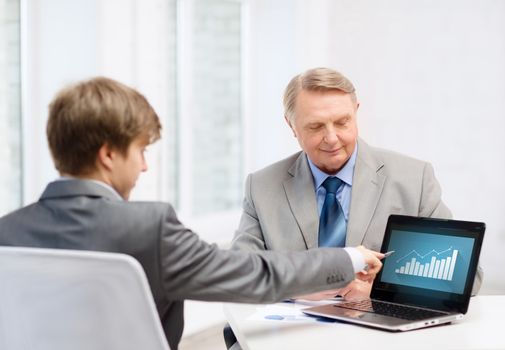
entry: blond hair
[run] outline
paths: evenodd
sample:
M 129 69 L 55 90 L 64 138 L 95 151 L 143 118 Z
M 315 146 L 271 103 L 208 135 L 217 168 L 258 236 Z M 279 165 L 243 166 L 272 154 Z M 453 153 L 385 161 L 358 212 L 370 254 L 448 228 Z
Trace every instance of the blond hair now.
M 114 80 L 102 77 L 98 77 L 75 84 L 60 91 L 49 105 L 49 114 L 46 131 L 50 150 L 56 167 L 59 172 L 74 175 L 81 175 L 88 171 L 94 170 L 96 158 L 100 148 L 106 144 L 126 155 L 129 146 L 138 136 L 145 136 L 150 144 L 160 138 L 161 125 L 158 116 L 145 97 L 135 90 Z
M 314 68 L 308 70 L 301 74 L 297 75 L 293 78 L 291 80 L 285 89 L 283 101 L 285 115 L 290 121 L 294 121 L 294 114 L 296 99 L 300 91 L 300 90 L 317 91 L 328 91 L 335 90 L 350 94 L 351 98 L 355 101 L 357 100 L 354 86 L 345 76 L 338 72 L 329 68 Z

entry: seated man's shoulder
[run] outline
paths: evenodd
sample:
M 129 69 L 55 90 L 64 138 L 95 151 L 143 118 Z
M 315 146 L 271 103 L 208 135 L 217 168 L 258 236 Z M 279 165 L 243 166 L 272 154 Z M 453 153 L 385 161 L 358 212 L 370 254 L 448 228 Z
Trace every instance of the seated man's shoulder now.
M 256 179 L 273 179 L 277 178 L 281 180 L 285 178 L 289 173 L 290 169 L 299 161 L 299 158 L 303 156 L 303 153 L 300 151 L 293 154 L 288 157 L 276 162 L 269 165 L 251 174 Z
M 389 168 L 398 168 L 407 169 L 418 170 L 422 171 L 427 164 L 427 162 L 413 157 L 399 152 L 387 149 L 368 146 L 375 158 Z

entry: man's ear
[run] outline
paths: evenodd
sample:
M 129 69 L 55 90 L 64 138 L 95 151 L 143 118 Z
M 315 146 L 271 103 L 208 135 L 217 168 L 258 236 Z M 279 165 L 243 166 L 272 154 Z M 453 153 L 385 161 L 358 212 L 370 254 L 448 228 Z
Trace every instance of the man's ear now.
M 113 168 L 113 161 L 116 156 L 116 151 L 109 146 L 108 144 L 103 144 L 100 148 L 98 152 L 97 159 L 98 166 L 110 170 Z
M 297 137 L 296 132 L 289 118 L 285 115 L 284 118 L 286 122 L 291 129 L 293 133 L 293 136 L 296 138 Z

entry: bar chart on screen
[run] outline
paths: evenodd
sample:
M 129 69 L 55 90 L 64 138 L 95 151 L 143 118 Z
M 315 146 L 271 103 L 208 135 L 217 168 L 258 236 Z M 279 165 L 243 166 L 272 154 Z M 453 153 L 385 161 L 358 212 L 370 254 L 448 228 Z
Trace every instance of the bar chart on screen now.
M 425 254 L 421 254 L 414 249 L 396 261 L 397 264 L 404 263 L 402 265 L 395 268 L 395 273 L 402 275 L 408 275 L 434 279 L 452 281 L 459 251 L 451 246 L 447 249 L 439 251 L 433 249 Z M 442 255 L 445 257 L 440 257 Z

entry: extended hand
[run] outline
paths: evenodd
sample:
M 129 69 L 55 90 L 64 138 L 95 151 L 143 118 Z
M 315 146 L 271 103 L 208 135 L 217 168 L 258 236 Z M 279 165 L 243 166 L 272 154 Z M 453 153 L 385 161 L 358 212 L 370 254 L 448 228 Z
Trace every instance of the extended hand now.
M 368 249 L 363 246 L 359 246 L 355 248 L 357 248 L 363 255 L 366 264 L 368 268 L 365 272 L 365 270 L 361 271 L 356 274 L 357 278 L 358 278 L 364 281 L 370 282 L 374 279 L 376 275 L 380 270 L 382 266 L 380 259 L 384 258 L 384 254 L 374 251 Z

